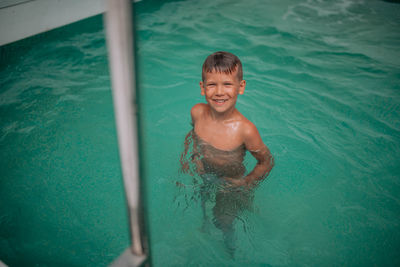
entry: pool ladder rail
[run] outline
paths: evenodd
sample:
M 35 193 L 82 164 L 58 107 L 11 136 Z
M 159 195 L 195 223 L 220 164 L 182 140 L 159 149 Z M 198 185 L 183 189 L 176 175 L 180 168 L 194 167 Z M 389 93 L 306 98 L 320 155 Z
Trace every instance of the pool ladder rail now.
M 133 40 L 134 34 L 132 23 L 132 1 L 128 0 L 107 0 L 107 7 L 105 15 L 105 23 L 107 43 L 111 76 L 114 107 L 117 130 L 119 148 L 124 184 L 128 206 L 131 240 L 131 246 L 118 258 L 110 265 L 114 267 L 125 267 L 150 266 L 149 248 L 146 233 L 143 227 L 145 225 L 143 213 L 140 189 L 139 154 L 137 118 L 135 67 L 134 62 L 134 44 Z

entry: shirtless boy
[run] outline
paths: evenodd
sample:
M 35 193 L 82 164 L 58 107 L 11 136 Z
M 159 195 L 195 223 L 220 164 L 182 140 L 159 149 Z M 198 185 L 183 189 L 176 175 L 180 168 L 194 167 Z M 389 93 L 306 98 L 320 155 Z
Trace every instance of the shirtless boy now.
M 211 181 L 222 185 L 216 193 L 215 206 L 213 210 L 215 225 L 223 231 L 226 243 L 231 241 L 229 237 L 233 235 L 233 223 L 238 214 L 243 207 L 243 198 L 249 195 L 242 192 L 247 192 L 265 178 L 273 168 L 273 158 L 269 150 L 262 140 L 256 126 L 242 115 L 235 107 L 238 96 L 244 94 L 246 82 L 243 78 L 242 64 L 236 56 L 228 52 L 216 52 L 207 57 L 202 68 L 201 95 L 204 95 L 207 103 L 196 104 L 191 110 L 193 129 L 191 133 L 193 141 L 193 152 L 192 159 L 196 166 L 196 172 L 202 177 L 205 184 Z M 243 162 L 246 150 L 250 151 L 257 161 L 253 170 L 245 176 L 246 171 Z
M 246 82 L 243 78 L 242 64 L 236 56 L 227 52 L 216 52 L 207 57 L 203 65 L 202 72 L 202 81 L 200 82 L 201 94 L 205 96 L 207 104 L 201 103 L 195 105 L 191 110 L 192 122 L 194 126 L 194 134 L 204 142 L 218 150 L 227 151 L 234 151 L 243 146 L 247 150 L 258 160 L 255 167 L 245 178 L 239 169 L 236 173 L 227 172 L 231 175 L 223 176 L 223 172 L 220 178 L 225 180 L 235 187 L 252 187 L 265 178 L 271 170 L 273 166 L 272 156 L 268 148 L 263 142 L 257 129 L 254 124 L 244 117 L 235 107 L 238 96 L 243 94 L 245 90 Z M 214 171 L 220 173 L 222 172 L 217 168 L 227 169 L 223 167 L 229 163 L 217 158 L 216 155 L 208 155 L 207 151 L 203 151 L 203 164 L 206 163 L 213 165 L 217 165 Z M 202 170 L 197 171 L 204 172 L 204 165 Z

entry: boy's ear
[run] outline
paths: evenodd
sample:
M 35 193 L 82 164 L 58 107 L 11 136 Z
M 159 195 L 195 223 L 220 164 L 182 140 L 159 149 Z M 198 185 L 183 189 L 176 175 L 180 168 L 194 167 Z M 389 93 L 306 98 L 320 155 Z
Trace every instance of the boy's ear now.
M 245 90 L 246 82 L 247 81 L 243 80 L 240 82 L 239 90 L 239 94 L 242 95 L 243 95 Z
M 205 91 L 204 84 L 201 80 L 199 84 L 200 84 L 201 91 L 201 95 L 205 96 L 203 95 L 205 95 Z

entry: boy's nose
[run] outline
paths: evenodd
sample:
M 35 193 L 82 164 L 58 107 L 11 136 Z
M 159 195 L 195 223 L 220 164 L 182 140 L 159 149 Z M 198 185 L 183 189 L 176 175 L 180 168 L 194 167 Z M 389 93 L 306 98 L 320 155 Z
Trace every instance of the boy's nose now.
M 216 89 L 216 95 L 223 95 L 223 87 L 220 85 L 218 85 Z

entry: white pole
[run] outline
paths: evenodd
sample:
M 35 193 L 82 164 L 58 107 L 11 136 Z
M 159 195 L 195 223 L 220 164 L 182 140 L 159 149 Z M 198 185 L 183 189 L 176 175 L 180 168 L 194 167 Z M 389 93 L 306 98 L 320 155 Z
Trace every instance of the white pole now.
M 134 55 L 132 23 L 132 1 L 128 0 L 108 0 L 107 5 L 106 22 L 107 42 L 109 54 L 109 61 L 112 80 L 113 96 L 115 114 L 118 136 L 119 150 L 126 195 L 129 209 L 132 247 L 132 253 L 139 256 L 144 254 L 140 225 L 140 199 L 138 137 L 137 130 L 137 116 L 135 93 L 135 82 Z

